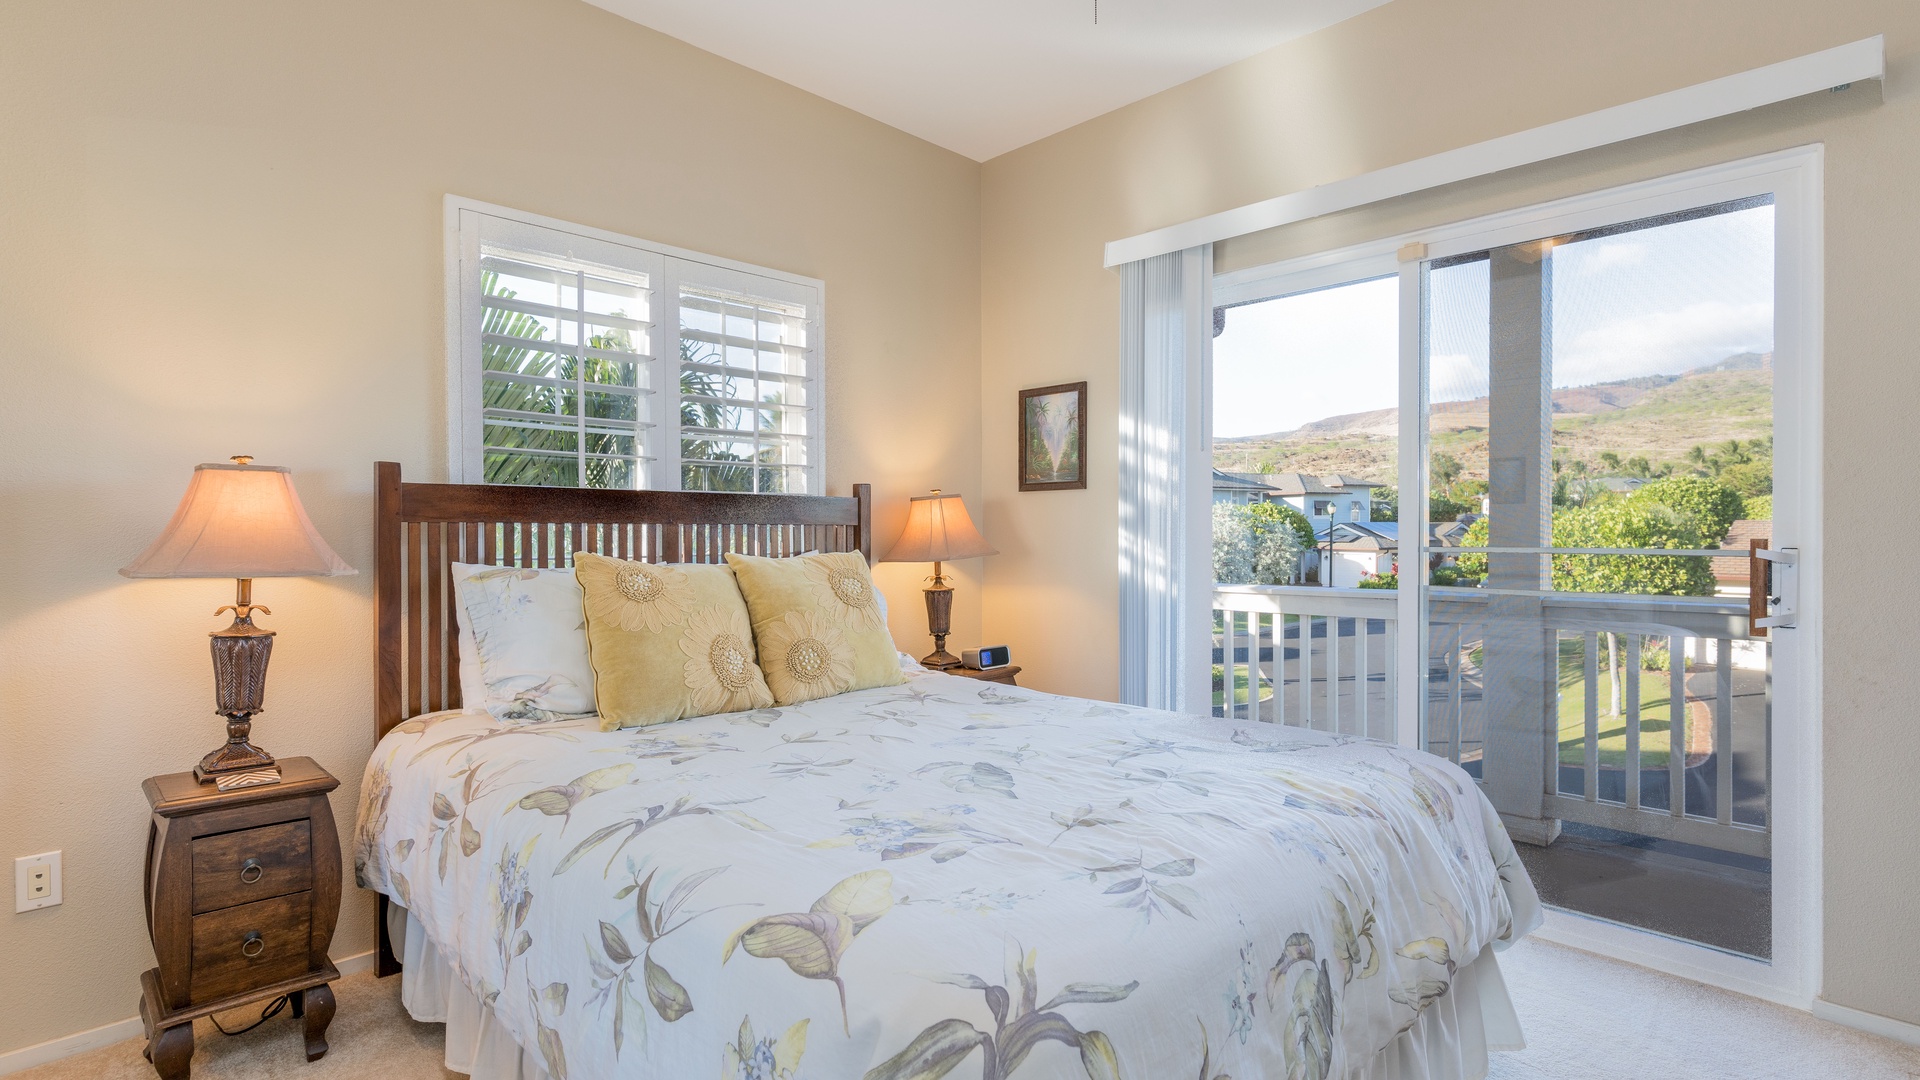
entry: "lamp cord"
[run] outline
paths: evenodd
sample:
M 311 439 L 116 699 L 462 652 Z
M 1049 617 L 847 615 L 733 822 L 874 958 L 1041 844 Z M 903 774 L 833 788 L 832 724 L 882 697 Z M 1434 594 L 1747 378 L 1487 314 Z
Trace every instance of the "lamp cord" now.
M 223 1027 L 216 1016 L 209 1015 L 209 1018 L 217 1029 L 225 1036 L 237 1036 L 250 1032 L 288 1007 L 292 995 L 283 995 L 269 1003 L 260 1016 L 254 1023 L 235 1031 L 230 1031 Z

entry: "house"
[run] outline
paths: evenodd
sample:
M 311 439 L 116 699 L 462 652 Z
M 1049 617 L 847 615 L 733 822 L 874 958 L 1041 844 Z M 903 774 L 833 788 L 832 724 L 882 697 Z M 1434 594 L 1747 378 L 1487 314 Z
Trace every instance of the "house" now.
M 1399 522 L 1337 522 L 1317 532 L 1317 551 L 1326 553 L 1330 535 L 1333 566 L 1331 585 L 1353 588 L 1365 576 L 1393 573 L 1399 561 Z M 1468 525 L 1460 523 L 1428 523 L 1428 563 L 1437 567 L 1451 558 L 1441 549 L 1457 545 Z
M 1719 588 L 1734 590 L 1744 595 L 1751 583 L 1750 559 L 1736 556 L 1721 556 L 1710 559 L 1714 579 Z M 1769 520 L 1739 519 L 1731 524 L 1727 535 L 1719 546 L 1726 550 L 1748 550 L 1751 540 L 1770 541 L 1773 531 L 1773 522 Z
M 1280 502 L 1299 510 L 1319 529 L 1334 522 L 1371 521 L 1371 496 L 1374 489 L 1390 485 L 1343 475 L 1320 477 L 1299 473 L 1255 473 L 1229 472 L 1215 469 L 1212 473 L 1214 503 L 1247 504 L 1261 502 Z
M 1317 533 L 1321 550 L 1332 550 L 1331 586 L 1339 587 L 1357 587 L 1363 577 L 1392 573 L 1398 554 L 1398 530 L 1396 522 L 1336 522 Z

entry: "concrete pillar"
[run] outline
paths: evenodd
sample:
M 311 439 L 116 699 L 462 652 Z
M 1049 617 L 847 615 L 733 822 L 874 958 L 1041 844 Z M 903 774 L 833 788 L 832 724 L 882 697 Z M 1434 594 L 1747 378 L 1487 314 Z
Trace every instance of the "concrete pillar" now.
M 1493 250 L 1490 259 L 1491 363 L 1489 443 L 1490 547 L 1549 547 L 1551 517 L 1551 263 L 1546 245 L 1535 243 Z M 1487 725 L 1483 776 L 1488 795 L 1515 840 L 1545 846 L 1559 834 L 1559 822 L 1545 815 L 1545 793 L 1557 780 L 1557 674 L 1555 633 L 1544 621 L 1542 600 L 1534 596 L 1489 596 L 1482 667 Z M 1550 559 L 1543 555 L 1492 554 L 1485 584 L 1490 589 L 1543 590 L 1550 588 Z

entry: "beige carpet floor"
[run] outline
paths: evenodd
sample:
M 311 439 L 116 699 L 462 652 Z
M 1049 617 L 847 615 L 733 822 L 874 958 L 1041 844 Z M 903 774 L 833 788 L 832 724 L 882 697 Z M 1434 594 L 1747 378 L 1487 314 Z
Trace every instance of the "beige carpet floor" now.
M 1496 1054 L 1490 1080 L 1913 1080 L 1920 1077 L 1920 1050 L 1824 1022 L 1802 1013 L 1546 943 L 1527 941 L 1502 956 L 1502 965 L 1529 1039 L 1527 1051 Z M 389 1080 L 455 1080 L 441 1065 L 441 1028 L 408 1019 L 398 1002 L 398 982 L 360 974 L 337 983 L 338 1013 L 329 1033 L 332 1050 L 314 1065 L 304 1064 L 299 1021 L 284 1014 L 244 1037 L 226 1038 L 201 1021 L 192 1072 L 200 1080 L 320 1080 L 349 1077 Z M 136 1039 L 14 1075 L 19 1080 L 142 1080 L 153 1076 Z M 243 1013 L 223 1018 L 232 1028 L 250 1021 Z

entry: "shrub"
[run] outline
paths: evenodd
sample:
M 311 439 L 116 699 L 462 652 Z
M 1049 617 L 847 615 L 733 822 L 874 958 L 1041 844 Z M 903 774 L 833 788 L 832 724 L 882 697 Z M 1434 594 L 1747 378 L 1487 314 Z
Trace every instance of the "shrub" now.
M 1214 503 L 1212 511 L 1212 557 L 1214 582 L 1224 584 L 1249 584 L 1253 582 L 1254 538 L 1252 527 L 1243 507 L 1227 503 Z
M 1472 523 L 1461 541 L 1461 547 L 1482 547 L 1489 546 L 1489 518 L 1483 517 Z M 1487 555 L 1478 553 L 1466 553 L 1458 556 L 1455 561 L 1460 573 L 1476 577 L 1484 576 L 1487 571 Z
M 1663 505 L 1631 499 L 1589 507 L 1556 511 L 1552 520 L 1552 547 L 1659 548 L 1699 549 L 1707 544 L 1692 516 L 1680 514 Z M 1698 557 L 1626 555 L 1554 555 L 1551 581 L 1555 590 L 1580 592 L 1712 596 L 1714 584 L 1708 559 Z
M 1432 494 L 1429 499 L 1429 520 L 1433 522 L 1447 522 L 1456 521 L 1461 515 L 1478 511 L 1478 507 L 1463 500 L 1439 494 Z
M 1772 463 L 1770 458 L 1760 460 L 1737 463 L 1724 467 L 1717 477 L 1720 482 L 1742 495 L 1750 497 L 1771 495 L 1773 486 Z
M 1217 503 L 1213 507 L 1213 570 L 1215 582 L 1225 584 L 1283 584 L 1291 581 L 1298 568 L 1303 548 L 1294 529 L 1281 518 L 1261 512 L 1268 504 L 1248 506 Z
M 1283 502 L 1263 502 L 1249 505 L 1245 508 L 1254 527 L 1265 530 L 1279 523 L 1290 526 L 1302 549 L 1312 549 L 1315 545 L 1316 539 L 1312 524 L 1303 512 Z
M 1744 517 L 1753 520 L 1771 521 L 1773 514 L 1773 496 L 1769 494 L 1744 497 Z
M 1358 583 L 1358 588 L 1369 589 L 1398 590 L 1398 574 L 1390 572 L 1385 574 L 1367 574 L 1362 576 Z
M 1369 517 L 1372 522 L 1393 522 L 1398 520 L 1398 497 L 1396 488 L 1390 486 L 1372 489 Z
M 1707 545 L 1695 520 L 1658 503 L 1635 499 L 1611 501 L 1584 507 L 1555 509 L 1552 516 L 1551 534 L 1553 547 L 1698 549 Z M 1663 556 L 1554 555 L 1551 582 L 1557 591 L 1710 596 L 1714 586 L 1708 559 L 1696 557 Z M 1486 575 L 1489 561 L 1485 554 L 1463 553 L 1455 560 L 1461 574 L 1477 578 Z M 1488 518 L 1472 523 L 1461 544 L 1466 547 L 1489 547 Z
M 1711 545 L 1720 543 L 1732 523 L 1744 516 L 1742 496 L 1733 488 L 1711 479 L 1687 476 L 1673 476 L 1647 483 L 1632 494 L 1629 503 L 1662 505 L 1680 514 L 1690 516 L 1699 529 L 1702 539 Z

